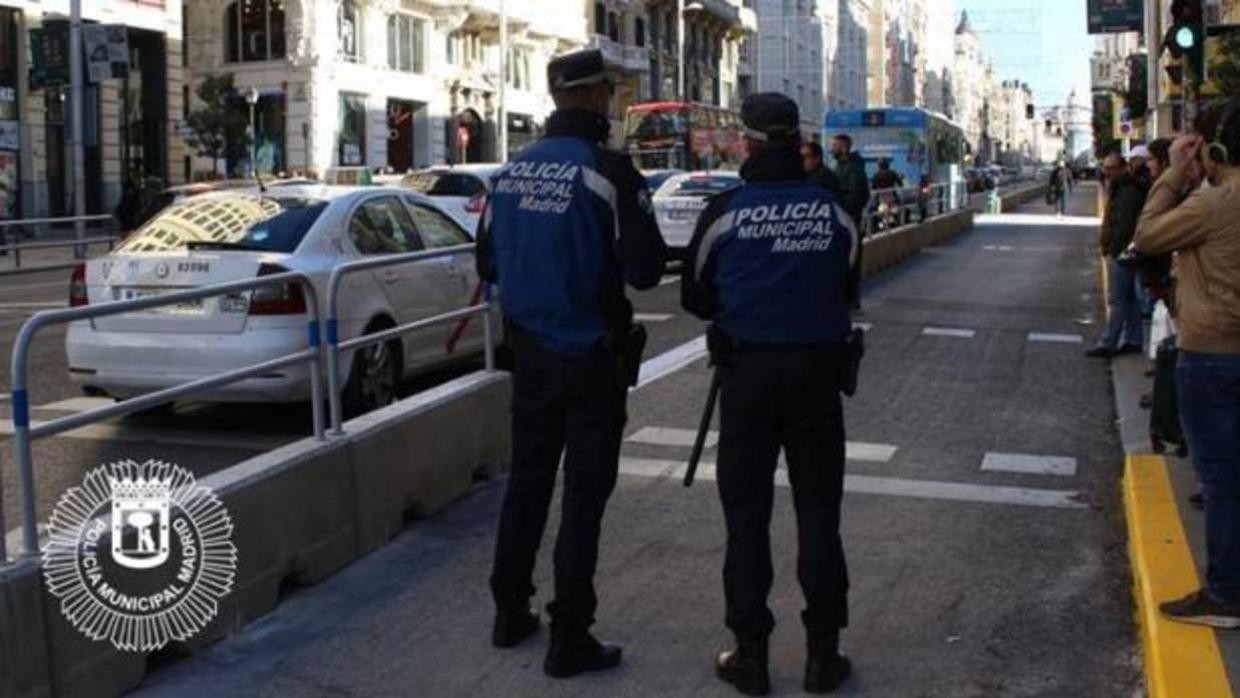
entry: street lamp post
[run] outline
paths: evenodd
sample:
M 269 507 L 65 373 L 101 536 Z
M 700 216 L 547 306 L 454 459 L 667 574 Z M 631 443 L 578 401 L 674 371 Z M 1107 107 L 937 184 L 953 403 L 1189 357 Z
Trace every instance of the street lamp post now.
M 705 9 L 704 5 L 696 0 L 686 5 L 685 0 L 677 0 L 678 5 L 677 16 L 677 28 L 678 42 L 677 46 L 678 62 L 677 74 L 678 80 L 678 97 L 682 102 L 687 99 L 685 83 L 686 62 L 685 57 L 685 18 L 687 13 L 691 11 L 700 11 Z
M 248 103 L 250 112 L 250 135 L 251 139 L 250 150 L 250 174 L 251 178 L 257 178 L 257 143 L 256 120 L 256 106 L 259 99 L 259 91 L 254 87 L 250 87 L 245 96 L 246 102 Z

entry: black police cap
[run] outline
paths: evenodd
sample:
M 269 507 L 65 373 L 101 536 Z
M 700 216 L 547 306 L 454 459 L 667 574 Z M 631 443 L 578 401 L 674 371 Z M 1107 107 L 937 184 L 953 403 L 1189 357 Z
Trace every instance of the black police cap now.
M 602 52 L 596 48 L 568 53 L 557 57 L 549 62 L 547 70 L 549 87 L 553 91 L 596 85 L 608 81 L 608 76 Z
M 789 141 L 799 132 L 800 122 L 799 109 L 794 101 L 781 93 L 769 92 L 754 94 L 746 98 L 742 105 L 741 116 L 745 136 L 758 141 L 777 140 Z

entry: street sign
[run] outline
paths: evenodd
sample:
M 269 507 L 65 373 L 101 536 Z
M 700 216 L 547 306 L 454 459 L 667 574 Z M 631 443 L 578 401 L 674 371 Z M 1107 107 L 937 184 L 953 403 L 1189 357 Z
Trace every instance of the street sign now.
M 126 77 L 129 70 L 129 52 L 127 36 L 128 30 L 124 25 L 105 25 L 94 24 L 82 26 L 82 31 L 87 63 L 88 78 L 91 82 L 100 83 L 109 79 Z
M 1142 31 L 1144 23 L 1144 0 L 1088 0 L 1088 33 L 1092 34 L 1113 33 L 1136 31 Z
M 43 26 L 29 30 L 29 36 L 31 55 L 31 63 L 29 79 L 31 89 L 38 89 L 68 85 L 70 78 L 69 51 L 69 25 L 67 21 L 46 21 Z

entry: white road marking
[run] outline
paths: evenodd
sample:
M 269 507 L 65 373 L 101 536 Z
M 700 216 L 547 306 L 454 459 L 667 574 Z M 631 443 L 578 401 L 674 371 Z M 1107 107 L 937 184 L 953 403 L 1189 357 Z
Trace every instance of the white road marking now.
M 692 448 L 697 434 L 696 430 L 658 427 L 644 427 L 626 438 L 626 442 L 662 446 Z M 898 448 L 892 445 L 850 441 L 846 443 L 846 456 L 847 460 L 887 463 L 893 458 Z M 719 431 L 709 430 L 705 442 L 705 448 L 714 448 L 719 443 Z
M 1075 475 L 1077 470 L 1077 462 L 1075 458 L 1065 457 L 1007 453 L 987 452 L 984 456 L 981 470 L 1044 475 L 1071 476 Z
M 0 303 L 0 311 L 11 310 L 25 310 L 55 308 L 64 308 L 69 306 L 64 302 L 16 302 L 14 303 Z
M 1079 492 L 1072 491 L 1037 489 L 855 475 L 846 475 L 844 484 L 845 492 L 902 497 L 1051 508 L 1076 509 L 1086 508 L 1086 504 L 1078 500 Z M 652 478 L 681 477 L 687 467 L 686 462 L 622 457 L 620 461 L 620 472 L 627 475 Z M 715 462 L 701 461 L 696 476 L 698 480 L 712 481 L 716 479 Z M 787 472 L 780 468 L 775 475 L 776 485 L 783 487 L 789 486 Z
M 696 438 L 697 431 L 685 429 L 654 427 L 644 427 L 626 438 L 626 442 L 665 446 L 686 447 L 692 447 Z M 713 448 L 718 444 L 719 436 L 718 431 L 707 431 L 705 443 L 706 448 Z
M 680 370 L 706 356 L 707 352 L 705 334 L 688 342 L 643 362 L 639 374 L 639 380 L 634 389 L 638 389 L 670 374 Z
M 111 398 L 97 397 L 77 397 L 41 405 L 34 408 L 36 410 L 44 410 L 63 411 L 79 413 L 102 407 L 116 404 L 115 400 Z
M 664 278 L 659 282 L 659 286 L 664 286 L 673 284 L 681 282 L 681 278 L 678 274 L 674 276 L 669 276 Z
M 934 336 L 964 338 L 974 338 L 977 331 L 969 329 L 951 328 L 925 327 L 921 333 L 926 336 Z
M 863 331 L 868 332 L 873 329 L 873 323 L 858 322 L 854 322 L 853 325 L 854 328 L 862 329 Z
M 1032 332 L 1028 336 L 1028 341 L 1033 342 L 1081 344 L 1084 342 L 1082 335 L 1070 334 L 1040 333 Z
M 987 251 L 994 251 L 1009 252 L 1014 250 L 1014 246 L 1004 245 L 986 245 L 982 248 Z
M 650 322 L 654 323 L 665 322 L 673 318 L 675 316 L 671 314 L 649 313 L 634 313 L 634 321 L 639 322 Z
M 300 437 L 296 435 L 242 435 L 232 431 L 200 431 L 163 428 L 146 428 L 108 423 L 101 423 L 82 427 L 58 434 L 55 438 L 66 438 L 84 440 L 113 441 L 218 448 L 223 447 L 268 452 Z M 11 420 L 2 420 L 0 424 L 0 436 L 11 436 L 15 432 Z M 47 423 L 41 420 L 31 420 L 31 427 Z
M 11 400 L 11 392 L 4 392 L 0 394 L 0 402 L 7 402 Z

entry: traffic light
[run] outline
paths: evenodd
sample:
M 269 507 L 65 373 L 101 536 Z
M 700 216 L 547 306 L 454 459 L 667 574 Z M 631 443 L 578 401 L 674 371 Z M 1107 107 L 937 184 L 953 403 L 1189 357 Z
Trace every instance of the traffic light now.
M 1204 79 L 1204 17 L 1202 0 L 1173 0 L 1171 9 L 1172 23 L 1164 39 L 1163 46 L 1174 59 L 1185 58 L 1194 81 L 1199 85 Z M 1176 76 L 1169 70 L 1169 76 L 1177 85 L 1183 76 Z

